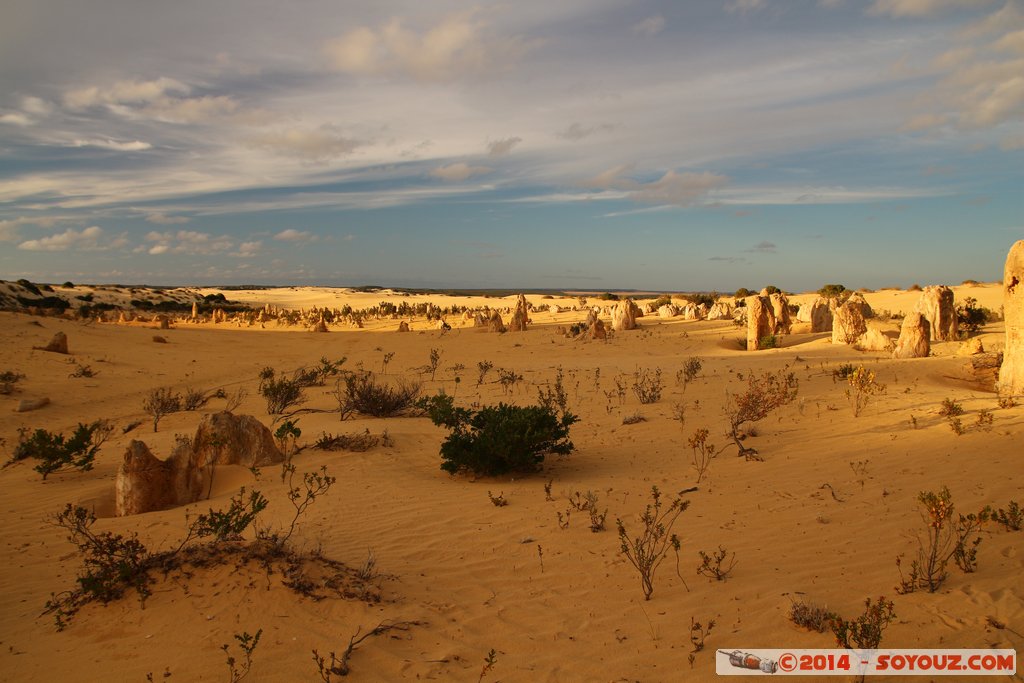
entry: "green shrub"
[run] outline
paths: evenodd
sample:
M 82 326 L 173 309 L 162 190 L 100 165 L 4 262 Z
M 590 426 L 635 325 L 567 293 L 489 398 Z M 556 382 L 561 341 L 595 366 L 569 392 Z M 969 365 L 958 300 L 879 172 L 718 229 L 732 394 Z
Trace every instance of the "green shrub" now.
M 552 406 L 515 406 L 502 403 L 496 406 L 487 406 L 477 411 L 455 407 L 453 397 L 441 394 L 419 402 L 434 423 L 452 431 L 441 446 L 442 469 L 453 474 L 466 471 L 483 476 L 494 476 L 512 472 L 536 472 L 547 453 L 568 454 L 575 448 L 568 438 L 570 426 L 579 420 L 576 416 L 565 411 L 560 417 Z
M 824 298 L 829 299 L 840 298 L 847 289 L 843 284 L 827 284 L 818 290 L 818 294 Z
M 32 458 L 42 461 L 32 469 L 42 474 L 44 481 L 49 474 L 67 468 L 72 468 L 84 471 L 91 470 L 96 453 L 111 433 L 112 427 L 106 420 L 99 420 L 88 425 L 80 423 L 70 438 L 66 438 L 62 433 L 54 434 L 42 429 L 38 429 L 26 438 L 22 438 L 15 450 L 13 458 L 15 461 Z
M 959 326 L 962 328 L 962 332 L 968 335 L 977 333 L 981 326 L 985 324 L 995 317 L 989 309 L 977 306 L 977 300 L 972 297 L 967 297 L 960 305 L 955 308 Z
M 345 399 L 348 408 L 363 414 L 378 417 L 389 417 L 399 415 L 413 407 L 421 389 L 420 384 L 398 379 L 394 386 L 377 382 L 372 372 L 349 375 L 344 378 Z

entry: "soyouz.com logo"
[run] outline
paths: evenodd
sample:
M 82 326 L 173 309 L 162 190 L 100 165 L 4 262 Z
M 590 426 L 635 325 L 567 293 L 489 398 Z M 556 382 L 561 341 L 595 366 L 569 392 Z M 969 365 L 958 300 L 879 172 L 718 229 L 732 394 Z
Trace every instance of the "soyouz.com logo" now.
M 956 649 L 893 649 L 860 651 L 845 649 L 788 650 L 784 649 L 745 649 L 741 650 L 718 650 L 716 654 L 716 673 L 720 675 L 813 675 L 817 676 L 832 675 L 944 676 L 971 676 L 1012 675 L 1017 672 L 1016 650 Z

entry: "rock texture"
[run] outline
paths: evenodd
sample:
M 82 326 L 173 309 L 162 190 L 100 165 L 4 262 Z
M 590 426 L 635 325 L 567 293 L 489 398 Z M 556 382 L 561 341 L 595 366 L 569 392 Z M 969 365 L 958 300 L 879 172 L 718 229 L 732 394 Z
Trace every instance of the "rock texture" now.
M 797 321 L 805 323 L 810 323 L 812 333 L 826 332 L 831 331 L 832 327 L 833 313 L 829 300 L 819 296 L 813 302 L 809 302 L 801 305 L 797 315 Z
M 856 343 L 860 337 L 867 332 L 867 327 L 861 307 L 857 303 L 848 301 L 834 310 L 833 315 L 832 338 L 832 344 L 845 344 L 852 345 Z
M 524 295 L 518 295 L 516 306 L 509 323 L 509 331 L 514 332 L 519 332 L 526 331 L 529 320 L 529 305 Z
M 716 302 L 709 310 L 707 316 L 707 320 L 728 320 L 732 319 L 732 308 L 728 303 L 722 302 Z
M 751 296 L 746 299 L 747 319 L 747 351 L 764 349 L 763 343 L 775 334 L 776 322 L 771 301 L 769 296 Z
M 637 326 L 636 322 L 637 314 L 640 312 L 638 307 L 630 297 L 617 303 L 612 313 L 612 327 L 613 331 L 633 330 Z
M 919 313 L 910 313 L 904 319 L 901 326 L 900 335 L 893 353 L 893 358 L 903 359 L 928 357 L 930 350 L 930 324 L 926 318 Z
M 999 387 L 1001 394 L 1016 395 L 1024 394 L 1024 239 L 1013 244 L 1008 254 L 1004 270 L 1003 293 L 1003 303 L 1006 338 L 1003 361 L 999 374 Z
M 923 290 L 915 310 L 924 315 L 931 325 L 932 340 L 947 341 L 956 339 L 958 327 L 954 301 L 954 293 L 949 287 L 942 285 L 938 286 L 928 286 Z
M 960 356 L 971 356 L 981 354 L 985 352 L 981 338 L 974 337 L 967 340 L 960 344 L 957 353 Z
M 894 342 L 877 327 L 868 326 L 866 330 L 857 340 L 855 346 L 859 349 L 865 351 L 890 352 L 894 350 Z
M 42 350 L 56 353 L 69 354 L 68 341 L 65 333 L 61 332 L 57 332 L 45 347 L 38 347 Z
M 39 397 L 41 398 L 29 399 L 21 399 L 13 412 L 27 412 L 40 409 L 50 404 L 50 399 L 47 397 Z
M 675 317 L 679 312 L 675 306 L 671 304 L 666 304 L 660 307 L 659 307 L 657 311 L 659 318 L 665 319 L 669 319 Z
M 503 333 L 507 331 L 507 330 L 500 313 L 496 310 L 493 310 L 488 321 L 488 329 L 493 332 Z
M 774 331 L 775 334 L 789 334 L 791 330 L 791 316 L 789 310 L 788 298 L 781 292 L 770 294 L 769 298 L 775 320 Z
M 403 320 L 400 323 L 397 330 L 399 332 L 410 332 L 410 327 L 408 322 Z
M 874 313 L 871 307 L 865 299 L 859 292 L 854 292 L 844 303 L 844 305 L 848 304 L 851 306 L 855 306 L 859 311 L 862 318 L 867 319 L 874 317 Z
M 590 332 L 593 339 L 603 340 L 607 338 L 607 333 L 603 321 L 596 317 L 594 321 L 590 326 Z
M 191 503 L 201 498 L 212 474 L 212 466 L 228 464 L 255 467 L 281 462 L 285 456 L 277 447 L 268 428 L 252 416 L 242 415 L 236 416 L 229 412 L 223 411 L 204 418 L 191 441 L 181 441 L 167 460 L 161 460 L 152 454 L 144 442 L 133 440 L 126 451 L 115 482 L 115 503 L 117 516 L 137 514 Z

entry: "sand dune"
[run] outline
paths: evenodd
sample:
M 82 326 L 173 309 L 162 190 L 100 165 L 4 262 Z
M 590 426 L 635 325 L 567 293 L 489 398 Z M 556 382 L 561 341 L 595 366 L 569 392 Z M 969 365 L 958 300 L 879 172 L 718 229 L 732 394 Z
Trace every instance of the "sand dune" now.
M 224 680 L 227 672 L 220 646 L 238 632 L 264 629 L 249 681 L 317 680 L 310 650 L 342 652 L 352 634 L 391 619 L 423 622 L 411 629 L 365 640 L 351 658 L 353 680 L 477 680 L 490 648 L 498 661 L 484 680 L 521 681 L 713 680 L 715 649 L 834 646 L 832 635 L 804 631 L 786 620 L 792 599 L 802 598 L 855 617 L 867 596 L 892 596 L 898 619 L 884 635 L 892 647 L 1021 647 L 1024 630 L 1024 537 L 992 524 L 982 534 L 976 574 L 954 569 L 939 592 L 896 595 L 898 554 L 913 554 L 922 524 L 916 495 L 948 486 L 961 512 L 1022 500 L 1021 448 L 1024 407 L 998 408 L 996 394 L 976 380 L 957 342 L 936 342 L 929 358 L 903 361 L 830 344 L 827 334 L 792 333 L 778 349 L 745 353 L 736 342 L 745 332 L 731 323 L 644 317 L 638 330 L 618 333 L 608 342 L 566 339 L 555 328 L 584 319 L 584 312 L 539 313 L 527 333 L 485 334 L 458 320 L 447 334 L 419 318 L 409 334 L 394 333 L 398 320 L 371 321 L 361 330 L 334 326 L 327 335 L 294 328 L 177 323 L 155 344 L 151 325 L 98 324 L 12 313 L 0 313 L 0 369 L 24 373 L 15 394 L 0 397 L 0 433 L 9 455 L 22 428 L 70 432 L 77 423 L 109 418 L 118 425 L 90 472 L 52 474 L 45 482 L 24 462 L 0 471 L 5 520 L 1 533 L 7 561 L 0 566 L 0 677 L 6 680 L 142 680 L 169 669 L 172 681 Z M 297 543 L 357 567 L 372 549 L 382 573 L 381 602 L 302 598 L 256 567 L 227 565 L 161 577 L 143 608 L 135 597 L 85 607 L 63 633 L 41 611 L 50 594 L 73 587 L 80 558 L 48 519 L 68 502 L 95 508 L 100 531 L 136 532 L 148 546 L 168 547 L 183 535 L 186 514 L 224 506 L 241 485 L 258 488 L 270 499 L 265 522 L 282 524 L 291 510 L 277 472 L 267 469 L 258 481 L 242 467 L 223 468 L 208 502 L 131 517 L 112 517 L 114 477 L 128 441 L 141 438 L 161 457 L 172 451 L 176 435 L 193 433 L 202 413 L 174 412 L 154 434 L 141 407 L 146 392 L 160 386 L 249 390 L 239 410 L 271 424 L 256 385 L 262 367 L 291 370 L 325 357 L 379 373 L 385 353 L 394 353 L 387 375 L 422 379 L 425 394 L 445 390 L 461 404 L 532 403 L 561 367 L 571 410 L 582 418 L 571 430 L 577 450 L 567 458 L 549 457 L 540 474 L 511 478 L 450 477 L 439 469 L 439 446 L 446 433 L 423 417 L 339 420 L 336 412 L 301 414 L 303 444 L 324 432 L 388 432 L 394 443 L 359 453 L 304 450 L 295 458 L 301 472 L 326 466 L 339 482 L 299 523 Z M 654 484 L 667 494 L 696 485 L 687 436 L 704 426 L 723 449 L 674 528 L 682 540 L 680 579 L 672 558 L 657 573 L 653 598 L 644 602 L 637 574 L 619 552 L 614 519 L 633 529 Z M 751 373 L 784 369 L 800 379 L 798 399 L 760 423 L 748 441 L 765 459 L 748 463 L 728 446 L 723 405 Z M 234 301 L 284 307 L 366 307 L 399 295 L 299 287 L 225 293 Z M 847 362 L 872 369 L 887 388 L 857 418 L 832 370 Z M 608 530 L 594 534 L 575 510 L 565 530 L 557 522 L 575 492 L 594 491 L 608 511 Z M 620 402 L 615 383 L 631 384 L 636 369 L 662 368 L 666 386 L 659 402 L 642 406 L 629 390 Z M 722 546 L 736 554 L 736 569 L 721 583 L 697 576 L 698 552 Z M 507 396 L 494 378 L 476 387 L 476 366 L 485 359 L 525 377 Z M 864 295 L 875 310 L 908 313 L 918 294 L 885 290 Z M 514 300 L 415 295 L 401 299 L 447 306 L 514 306 Z M 959 437 L 937 412 L 946 397 L 962 402 L 967 431 Z M 690 619 L 717 622 L 690 670 Z M 1000 287 L 956 287 L 956 294 L 999 311 Z M 685 388 L 674 380 L 686 357 L 700 356 L 704 371 Z M 1003 323 L 993 321 L 979 333 L 986 351 L 1002 349 Z M 68 335 L 71 356 L 35 350 L 59 330 Z M 330 410 L 335 404 L 328 387 L 312 387 L 307 407 Z M 11 411 L 21 398 L 49 396 L 51 405 L 28 414 Z M 435 380 L 419 373 L 433 348 L 442 354 Z M 983 409 L 994 416 L 990 430 L 973 425 Z M 95 377 L 69 377 L 79 364 L 91 367 Z M 493 507 L 487 493 L 503 494 L 509 505 Z M 623 417 L 638 412 L 647 420 L 624 426 Z M 685 406 L 685 426 L 672 417 L 677 404 Z M 214 398 L 202 411 L 219 410 L 224 401 Z M 531 294 L 535 306 L 553 302 Z M 544 499 L 548 480 L 555 501 Z

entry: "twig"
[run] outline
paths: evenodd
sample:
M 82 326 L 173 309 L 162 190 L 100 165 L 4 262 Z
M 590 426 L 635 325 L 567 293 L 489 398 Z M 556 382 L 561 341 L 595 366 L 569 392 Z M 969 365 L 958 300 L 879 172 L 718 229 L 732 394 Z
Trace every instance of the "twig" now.
M 832 498 L 838 502 L 845 502 L 845 500 L 838 497 L 835 491 L 831 485 L 827 482 L 820 486 L 818 490 L 826 489 L 826 488 L 830 491 Z

